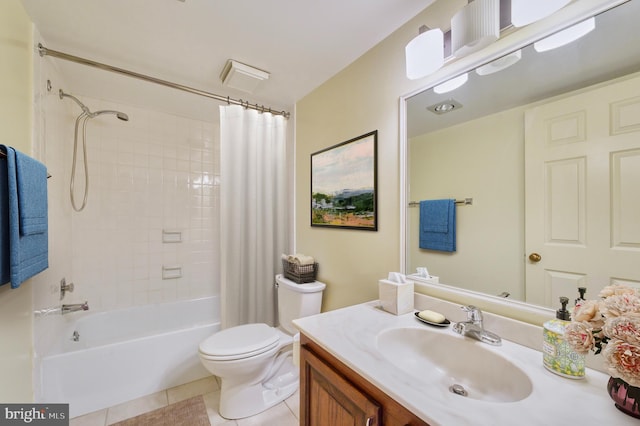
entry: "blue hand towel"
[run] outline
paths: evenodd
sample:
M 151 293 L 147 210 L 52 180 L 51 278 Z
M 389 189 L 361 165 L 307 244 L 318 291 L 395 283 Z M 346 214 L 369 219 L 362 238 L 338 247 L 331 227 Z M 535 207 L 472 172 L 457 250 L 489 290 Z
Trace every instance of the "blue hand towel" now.
M 456 252 L 456 234 L 455 199 L 443 199 L 441 200 L 426 200 L 420 202 L 420 221 L 419 248 L 426 249 L 451 252 Z
M 9 232 L 9 209 L 7 164 L 8 162 L 6 158 L 0 158 L 0 285 L 4 284 L 10 281 L 10 258 L 9 241 L 10 237 Z M 0 145 L 0 151 L 6 154 L 6 149 Z
M 19 217 L 20 235 L 25 236 L 47 232 L 48 228 L 47 179 L 47 170 L 44 165 L 18 151 L 15 151 Z
M 0 185 L 4 187 L 0 192 L 0 213 L 4 216 L 0 223 L 4 226 L 2 230 L 2 261 L 0 259 L 2 283 L 6 283 L 6 265 L 9 264 L 9 279 L 12 288 L 17 288 L 20 284 L 48 267 L 48 256 L 47 177 L 46 167 L 37 161 L 22 154 L 7 146 L 0 146 L 7 155 L 6 162 L 2 167 L 3 176 L 0 180 Z M 26 227 L 21 226 L 21 216 L 27 219 Z M 5 240 L 4 235 L 8 235 L 8 246 Z

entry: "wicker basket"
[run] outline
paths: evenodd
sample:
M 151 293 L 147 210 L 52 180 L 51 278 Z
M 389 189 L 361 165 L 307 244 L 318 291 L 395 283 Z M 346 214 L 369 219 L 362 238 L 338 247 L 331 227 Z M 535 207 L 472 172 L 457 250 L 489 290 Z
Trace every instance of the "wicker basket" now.
M 290 262 L 286 259 L 282 259 L 284 277 L 299 284 L 312 282 L 316 280 L 317 273 L 318 267 L 318 262 L 310 265 L 300 265 L 296 263 Z

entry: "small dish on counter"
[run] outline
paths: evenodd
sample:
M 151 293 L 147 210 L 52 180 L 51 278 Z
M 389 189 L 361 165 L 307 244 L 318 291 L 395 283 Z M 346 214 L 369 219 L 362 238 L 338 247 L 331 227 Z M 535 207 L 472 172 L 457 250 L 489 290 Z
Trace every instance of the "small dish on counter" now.
M 415 315 L 416 319 L 425 324 L 438 327 L 446 327 L 450 325 L 450 321 L 447 319 L 440 323 L 432 322 L 424 319 L 419 316 L 419 312 L 415 312 Z

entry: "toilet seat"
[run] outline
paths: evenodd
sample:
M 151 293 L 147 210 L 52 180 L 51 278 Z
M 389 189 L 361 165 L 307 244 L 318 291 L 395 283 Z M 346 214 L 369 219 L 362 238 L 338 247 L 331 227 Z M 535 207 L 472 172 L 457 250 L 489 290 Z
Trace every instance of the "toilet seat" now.
M 232 327 L 221 331 L 208 338 L 201 343 L 199 347 L 199 352 L 203 358 L 214 361 L 224 361 L 237 360 L 256 356 L 269 351 L 273 349 L 279 345 L 280 337 L 279 333 L 273 328 L 263 323 L 249 324 Z

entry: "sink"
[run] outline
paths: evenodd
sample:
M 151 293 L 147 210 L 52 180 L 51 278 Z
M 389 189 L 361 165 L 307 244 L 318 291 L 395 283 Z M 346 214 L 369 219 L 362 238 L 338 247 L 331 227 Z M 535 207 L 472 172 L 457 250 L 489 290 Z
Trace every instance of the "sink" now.
M 398 368 L 408 373 L 427 386 L 440 386 L 462 397 L 491 402 L 516 402 L 529 396 L 532 391 L 532 383 L 528 376 L 518 367 L 498 353 L 500 348 L 489 349 L 486 344 L 456 335 L 450 335 L 424 328 L 407 327 L 382 330 L 377 337 L 377 348 L 381 354 Z

